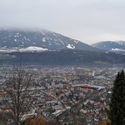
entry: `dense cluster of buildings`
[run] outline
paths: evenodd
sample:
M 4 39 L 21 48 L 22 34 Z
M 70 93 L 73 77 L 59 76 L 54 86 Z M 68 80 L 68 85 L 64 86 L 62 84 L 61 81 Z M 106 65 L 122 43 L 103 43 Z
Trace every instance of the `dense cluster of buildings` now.
M 106 110 L 110 109 L 109 108 L 109 105 L 113 80 L 115 79 L 115 76 L 120 69 L 118 68 L 109 68 L 105 69 L 101 68 L 94 68 L 90 69 L 86 68 L 61 68 L 63 69 L 57 68 L 52 69 L 50 68 L 45 68 L 41 69 L 33 68 L 33 70 L 28 70 L 28 72 L 32 72 L 34 75 L 34 87 L 33 85 L 28 88 L 28 92 L 30 96 L 30 99 L 27 99 L 27 104 L 32 98 L 32 103 L 30 107 L 30 110 L 24 114 L 21 114 L 21 120 L 23 120 L 30 116 L 35 115 L 42 115 L 47 118 L 45 119 L 52 120 L 56 120 L 61 122 L 64 124 L 79 124 L 94 125 L 98 124 L 98 121 L 103 119 L 107 119 L 107 114 Z M 6 96 L 5 87 L 4 85 L 5 77 L 3 74 L 0 76 L 1 80 L 0 99 L 0 112 L 11 112 L 9 108 L 6 105 L 7 101 L 9 100 Z

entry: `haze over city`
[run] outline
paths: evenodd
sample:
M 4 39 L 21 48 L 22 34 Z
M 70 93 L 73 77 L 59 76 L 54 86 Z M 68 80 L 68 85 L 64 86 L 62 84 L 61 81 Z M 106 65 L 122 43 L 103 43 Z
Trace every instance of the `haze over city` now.
M 123 0 L 104 0 L 106 1 L 98 0 L 65 0 L 12 0 L 0 0 L 0 27 L 3 28 L 26 28 L 45 29 L 60 33 L 69 37 L 80 40 L 88 44 L 91 44 L 95 42 L 106 40 L 125 40 L 125 35 L 124 37 L 125 29 L 125 24 L 124 26 L 125 19 L 124 15 L 125 9 L 125 1 Z

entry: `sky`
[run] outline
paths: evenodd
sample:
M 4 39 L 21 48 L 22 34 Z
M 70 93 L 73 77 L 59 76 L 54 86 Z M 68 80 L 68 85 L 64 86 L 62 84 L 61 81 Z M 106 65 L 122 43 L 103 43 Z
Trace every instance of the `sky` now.
M 0 27 L 3 28 L 26 28 L 45 29 L 59 33 L 70 37 L 76 39 L 83 41 L 85 43 L 90 44 L 101 41 L 110 40 L 125 40 L 125 0 L 0 0 Z

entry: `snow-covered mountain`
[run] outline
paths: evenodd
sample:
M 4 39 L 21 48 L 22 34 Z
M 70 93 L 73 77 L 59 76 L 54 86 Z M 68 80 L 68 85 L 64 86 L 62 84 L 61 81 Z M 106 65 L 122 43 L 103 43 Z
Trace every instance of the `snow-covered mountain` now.
M 5 30 L 0 30 L 0 51 L 2 52 L 6 51 L 6 50 L 10 52 L 17 51 L 38 51 L 55 50 L 69 49 L 86 50 L 92 50 L 90 51 L 96 50 L 95 48 L 81 42 L 77 40 L 75 40 L 57 33 L 48 31 L 46 30 L 36 31 L 34 30 L 9 30 L 11 29 L 7 30 L 3 29 Z
M 102 50 L 114 52 L 119 53 L 125 53 L 125 41 L 102 41 L 104 42 L 99 42 L 92 45 L 92 46 Z
M 77 40 L 75 40 L 57 33 L 44 30 L 40 31 L 30 30 L 0 30 L 0 64 L 21 64 L 41 65 L 48 66 L 91 66 L 89 65 L 96 66 L 102 66 L 100 65 L 108 66 L 114 64 L 124 64 L 125 60 L 125 56 L 123 55 L 113 53 L 109 52 L 110 53 L 105 53 L 105 51 L 101 51 L 98 49 L 83 43 Z

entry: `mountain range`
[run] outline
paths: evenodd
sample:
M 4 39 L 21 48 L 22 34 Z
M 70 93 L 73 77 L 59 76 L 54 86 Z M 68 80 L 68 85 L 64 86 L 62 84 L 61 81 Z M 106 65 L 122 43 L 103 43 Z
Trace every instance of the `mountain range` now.
M 125 54 L 125 41 L 102 41 L 104 42 L 99 42 L 92 45 L 92 46 L 97 48 L 101 50 L 113 52 L 121 54 Z
M 33 30 L 7 30 L 3 29 L 5 30 L 0 30 L 0 50 L 3 51 L 9 50 L 12 51 L 37 51 L 54 50 L 71 49 L 86 50 L 93 51 L 98 50 L 93 47 L 86 44 L 80 41 L 67 37 L 57 33 L 45 30 L 41 30 L 37 31 Z
M 125 60 L 125 56 L 120 54 L 109 52 L 110 48 L 108 46 L 104 49 L 98 46 L 99 45 L 103 43 L 94 44 L 93 47 L 82 42 L 57 33 L 45 30 L 38 30 L 40 31 L 32 30 L 17 30 L 3 29 L 5 30 L 0 30 L 0 64 L 12 64 L 16 63 L 39 65 L 45 65 L 50 66 L 54 65 L 59 66 L 82 66 L 86 65 L 101 66 L 110 66 L 114 64 L 122 64 L 124 65 Z M 115 48 L 119 48 L 116 45 Z

